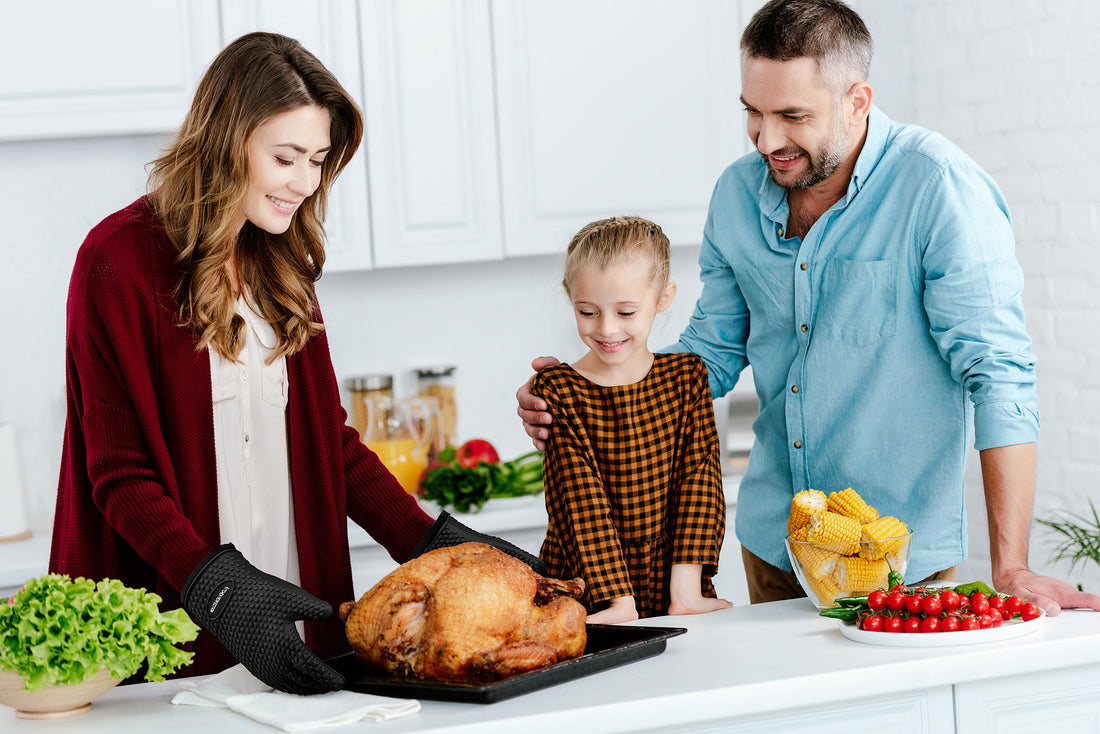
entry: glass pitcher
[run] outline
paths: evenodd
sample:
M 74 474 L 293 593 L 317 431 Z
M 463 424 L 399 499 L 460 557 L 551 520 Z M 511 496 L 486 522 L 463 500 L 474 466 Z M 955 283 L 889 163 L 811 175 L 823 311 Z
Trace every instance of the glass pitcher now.
M 379 458 L 406 491 L 414 495 L 418 493 L 420 478 L 428 463 L 434 440 L 438 432 L 439 418 L 438 407 L 421 398 L 395 399 L 389 396 L 380 395 L 363 400 L 365 430 L 361 431 L 362 440 Z

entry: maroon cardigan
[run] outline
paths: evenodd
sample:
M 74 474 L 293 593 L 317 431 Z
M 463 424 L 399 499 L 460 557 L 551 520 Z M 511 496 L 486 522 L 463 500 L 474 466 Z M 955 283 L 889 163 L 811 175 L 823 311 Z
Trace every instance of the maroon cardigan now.
M 79 250 L 68 294 L 66 350 L 67 418 L 52 541 L 50 571 L 95 579 L 110 577 L 160 594 L 165 609 L 180 606 L 180 590 L 193 568 L 220 544 L 209 351 L 197 348 L 194 330 L 178 325 L 178 303 L 174 295 L 180 277 L 174 250 L 144 197 L 95 226 Z M 404 561 L 432 522 L 347 424 L 323 331 L 287 360 L 290 393 L 287 405 L 288 452 L 302 587 L 335 606 L 353 597 L 346 518 L 356 521 L 398 561 Z M 237 661 L 205 630 L 194 644 L 195 664 L 180 674 L 200 675 L 220 671 Z M 334 616 L 323 623 L 306 623 L 307 644 L 323 658 L 348 650 L 342 623 Z

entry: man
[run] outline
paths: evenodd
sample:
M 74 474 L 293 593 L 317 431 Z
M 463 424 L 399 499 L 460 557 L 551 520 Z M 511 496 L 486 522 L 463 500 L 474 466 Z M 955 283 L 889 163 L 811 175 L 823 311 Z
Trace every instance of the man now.
M 792 494 L 810 487 L 828 492 L 854 486 L 873 505 L 902 519 L 915 531 L 908 579 L 953 578 L 954 565 L 967 556 L 963 474 L 971 431 L 980 454 L 989 525 L 994 587 L 1029 597 L 1053 615 L 1063 606 L 1100 608 L 1100 598 L 1079 592 L 1064 581 L 1036 576 L 1027 567 L 1027 544 L 1035 486 L 1035 442 L 1039 432 L 1034 367 L 1020 297 L 1023 285 L 1005 200 L 991 179 L 964 152 L 933 132 L 892 122 L 873 105 L 868 76 L 873 40 L 856 12 L 836 0 L 771 0 L 755 14 L 742 35 L 742 92 L 749 135 L 758 151 L 730 165 L 714 188 L 700 258 L 703 290 L 687 328 L 672 349 L 691 351 L 705 359 L 714 396 L 727 393 L 750 363 L 761 402 L 749 467 L 740 485 L 736 522 L 753 603 L 802 595 L 784 550 L 785 522 Z M 526 429 L 538 444 L 549 436 L 545 406 L 523 386 L 517 394 Z M 538 359 L 536 370 L 554 360 Z

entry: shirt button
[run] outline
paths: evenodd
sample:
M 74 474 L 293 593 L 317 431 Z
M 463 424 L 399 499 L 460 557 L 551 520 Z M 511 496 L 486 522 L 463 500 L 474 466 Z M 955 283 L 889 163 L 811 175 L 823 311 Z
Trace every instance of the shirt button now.
M 242 373 L 242 379 L 247 380 L 248 378 L 248 374 L 247 370 L 244 370 Z
M 799 388 L 797 385 L 793 385 L 790 390 L 794 393 L 798 393 L 799 392 Z
M 783 236 L 784 232 L 784 230 L 782 226 L 778 227 L 778 234 L 781 238 Z
M 804 262 L 800 264 L 800 269 L 804 271 L 808 269 L 808 263 Z
M 800 330 L 805 333 L 806 332 L 808 331 L 808 327 L 805 323 L 800 326 Z
M 244 439 L 244 440 L 247 444 L 250 440 L 250 438 L 249 434 L 245 434 Z
M 798 449 L 802 448 L 802 442 L 800 441 L 795 441 L 793 444 L 794 448 Z

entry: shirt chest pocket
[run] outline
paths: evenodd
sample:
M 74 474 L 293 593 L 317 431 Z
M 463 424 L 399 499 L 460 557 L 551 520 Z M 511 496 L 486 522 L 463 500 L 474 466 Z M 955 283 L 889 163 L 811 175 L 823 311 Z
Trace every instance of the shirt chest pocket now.
M 280 408 L 285 408 L 287 403 L 288 389 L 286 362 L 285 358 L 280 358 L 269 364 L 266 360 L 277 346 L 277 339 L 273 327 L 265 321 L 258 319 L 250 319 L 250 324 L 261 349 L 259 350 L 258 369 L 262 382 L 262 397 L 265 402 Z
M 897 269 L 895 260 L 865 261 L 854 261 L 835 259 L 828 262 L 823 276 L 820 299 L 817 311 L 817 333 L 828 339 L 859 346 L 867 346 L 894 335 L 896 328 L 897 296 Z

